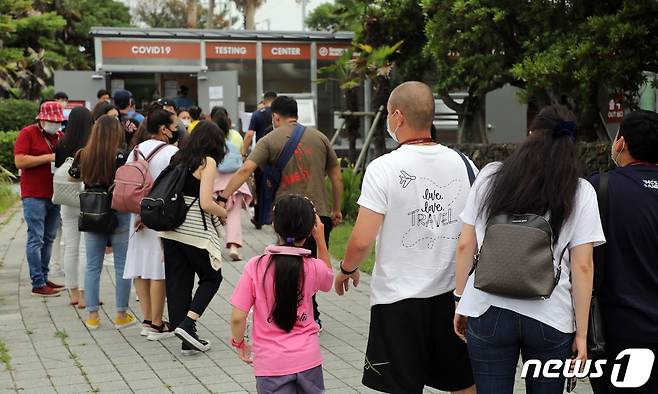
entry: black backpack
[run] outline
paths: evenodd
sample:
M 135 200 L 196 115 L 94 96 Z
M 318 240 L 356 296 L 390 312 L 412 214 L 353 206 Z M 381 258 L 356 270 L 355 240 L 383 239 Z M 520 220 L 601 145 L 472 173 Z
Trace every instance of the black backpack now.
M 106 234 L 113 233 L 116 228 L 118 223 L 114 212 L 111 208 L 112 195 L 105 187 L 88 187 L 79 194 L 80 208 L 80 212 L 78 220 L 78 229 L 82 232 L 104 233 Z
M 140 214 L 142 223 L 150 229 L 157 231 L 170 231 L 176 229 L 184 222 L 190 206 L 196 202 L 196 198 L 189 207 L 185 202 L 183 190 L 188 172 L 184 166 L 180 164 L 179 165 L 166 167 L 156 179 L 150 192 L 147 197 L 143 198 L 140 204 Z

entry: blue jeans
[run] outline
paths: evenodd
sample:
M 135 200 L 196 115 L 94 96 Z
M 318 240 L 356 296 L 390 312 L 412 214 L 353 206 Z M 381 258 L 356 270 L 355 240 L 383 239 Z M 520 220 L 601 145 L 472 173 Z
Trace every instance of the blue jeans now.
M 520 352 L 524 361 L 531 359 L 538 359 L 543 363 L 550 359 L 566 360 L 571 357 L 574 333 L 563 333 L 541 322 L 509 310 L 491 306 L 486 313 L 477 318 L 469 317 L 466 335 L 468 348 L 476 386 L 478 394 L 510 394 L 514 392 L 514 381 Z M 529 374 L 525 380 L 527 393 L 536 394 L 563 393 L 565 378 L 546 378 L 542 377 L 534 378 Z
M 116 308 L 118 312 L 124 312 L 128 310 L 130 290 L 131 290 L 131 279 L 123 279 L 129 235 L 130 214 L 115 212 L 118 224 L 114 232 L 109 234 L 86 232 L 84 237 L 85 241 L 87 257 L 87 264 L 85 276 L 85 296 L 86 308 L 88 312 L 96 312 L 99 308 L 99 294 L 100 280 L 105 253 L 105 249 L 109 241 L 111 241 L 114 259 L 115 283 L 116 288 L 115 292 Z
M 33 288 L 40 288 L 45 286 L 48 280 L 49 264 L 51 256 L 53 242 L 56 237 L 61 221 L 60 216 L 60 206 L 52 203 L 50 199 L 40 198 L 24 198 L 22 202 L 24 218 L 27 225 L 27 233 L 26 254 Z

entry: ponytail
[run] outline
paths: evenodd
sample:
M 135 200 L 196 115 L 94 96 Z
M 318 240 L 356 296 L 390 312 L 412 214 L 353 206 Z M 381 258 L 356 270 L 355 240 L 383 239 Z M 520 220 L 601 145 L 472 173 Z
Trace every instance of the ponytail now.
M 270 317 L 276 325 L 286 332 L 290 332 L 294 326 L 297 320 L 297 310 L 303 299 L 304 269 L 303 256 L 279 255 L 272 255 L 268 264 L 266 271 L 274 264 L 274 289 L 275 297 L 273 306 Z

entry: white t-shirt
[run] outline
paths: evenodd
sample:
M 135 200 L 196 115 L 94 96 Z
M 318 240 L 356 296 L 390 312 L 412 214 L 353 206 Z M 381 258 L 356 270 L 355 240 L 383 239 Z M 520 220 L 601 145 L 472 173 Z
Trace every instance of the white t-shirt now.
M 569 250 L 562 257 L 562 271 L 558 284 L 549 298 L 545 300 L 523 300 L 494 295 L 474 288 L 474 275 L 470 275 L 456 312 L 465 316 L 478 317 L 485 313 L 491 306 L 507 309 L 537 320 L 565 333 L 571 333 L 575 331 L 574 309 L 571 292 Z M 576 201 L 571 215 L 563 224 L 554 252 L 554 260 L 558 260 L 566 245 L 570 249 L 583 244 L 594 243 L 594 247 L 604 243 L 605 239 L 600 220 L 596 193 L 591 184 L 584 179 L 580 179 L 575 197 Z M 489 189 L 491 177 L 502 163 L 491 163 L 482 169 L 468 197 L 465 209 L 460 216 L 464 223 L 475 226 L 478 248 L 482 245 L 485 233 L 487 217 L 483 214 L 479 215 L 483 197 Z
M 365 174 L 358 205 L 384 215 L 384 220 L 376 239 L 376 260 L 371 283 L 371 305 L 393 303 L 408 298 L 428 298 L 454 290 L 454 262 L 456 246 L 462 224 L 459 215 L 465 204 L 470 186 L 465 163 L 458 153 L 442 145 L 423 146 L 419 145 L 403 145 L 395 151 L 380 157 L 370 163 Z M 476 173 L 475 166 L 470 163 Z

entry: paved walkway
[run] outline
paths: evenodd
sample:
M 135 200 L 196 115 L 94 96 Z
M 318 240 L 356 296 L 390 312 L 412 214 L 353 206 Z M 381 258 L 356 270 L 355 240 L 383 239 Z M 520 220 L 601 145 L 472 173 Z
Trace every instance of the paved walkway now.
M 244 264 L 225 261 L 223 269 L 224 280 L 217 295 L 200 321 L 199 334 L 213 342 L 210 352 L 192 357 L 183 357 L 180 353 L 180 342 L 175 337 L 159 342 L 150 342 L 141 337 L 136 326 L 118 332 L 111 324 L 114 315 L 113 268 L 109 258 L 102 275 L 101 298 L 105 303 L 101 310 L 102 324 L 99 330 L 91 332 L 82 324 L 86 313 L 68 305 L 68 296 L 45 299 L 31 296 L 24 250 L 26 232 L 19 204 L 0 220 L 0 297 L 0 364 L 0 393 L 20 392 L 24 393 L 39 392 L 74 393 L 92 392 L 219 393 L 255 393 L 255 382 L 251 368 L 240 361 L 228 344 L 230 308 L 228 300 Z M 369 316 L 369 278 L 365 276 L 359 289 L 351 289 L 347 297 L 339 297 L 332 293 L 318 295 L 324 329 L 321 335 L 322 351 L 325 359 L 324 374 L 327 393 L 374 393 L 362 385 L 361 379 Z M 257 231 L 245 221 L 245 245 L 242 251 L 243 257 L 250 257 L 261 252 L 264 246 L 275 239 L 270 228 Z M 136 317 L 141 315 L 132 290 L 131 308 Z M 592 392 L 581 381 L 578 393 Z M 523 384 L 520 380 L 515 391 L 524 393 Z M 64 278 L 52 278 L 59 283 Z M 439 391 L 425 390 L 431 394 Z

